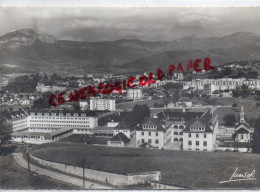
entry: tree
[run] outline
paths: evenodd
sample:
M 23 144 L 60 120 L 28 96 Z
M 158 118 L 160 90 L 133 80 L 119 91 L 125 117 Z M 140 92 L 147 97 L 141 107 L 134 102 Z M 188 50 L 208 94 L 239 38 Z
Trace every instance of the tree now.
M 138 122 L 142 121 L 145 117 L 149 117 L 150 115 L 150 110 L 147 104 L 140 105 L 136 104 L 136 106 L 135 104 L 131 113 L 130 113 L 128 118 L 127 119 L 128 122 L 133 122 L 131 123 Z
M 5 119 L 2 113 L 0 116 L 0 148 L 2 151 L 2 147 L 6 144 L 8 144 L 11 140 L 12 129 L 11 125 L 7 122 L 6 117 Z
M 253 144 L 252 142 L 253 152 L 256 153 L 260 153 L 260 115 L 257 120 L 256 118 L 254 125 L 255 125 L 254 128 L 255 128 L 253 136 Z
M 33 104 L 32 108 L 35 109 L 43 109 L 50 108 L 51 106 L 49 102 L 49 97 L 53 94 L 50 92 L 45 92 L 47 93 L 43 93 L 43 95 L 38 99 L 33 102 Z
M 226 126 L 234 126 L 236 122 L 236 116 L 233 114 L 228 114 L 226 115 L 225 115 L 223 120 L 224 120 L 225 127 Z

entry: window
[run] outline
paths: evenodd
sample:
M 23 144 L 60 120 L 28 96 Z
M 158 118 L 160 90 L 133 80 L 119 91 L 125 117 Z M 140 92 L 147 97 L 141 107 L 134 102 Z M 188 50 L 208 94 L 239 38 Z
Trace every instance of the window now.
M 66 116 L 71 116 L 71 114 L 70 113 L 66 113 Z
M 178 129 L 178 126 L 176 125 L 174 125 L 174 128 Z
M 180 129 L 183 129 L 184 127 L 182 125 L 178 128 Z
M 158 136 L 158 132 L 156 132 L 156 136 Z
M 189 137 L 191 137 L 191 133 L 189 133 Z
M 52 116 L 56 116 L 56 113 L 52 113 Z
M 159 140 L 157 138 L 155 141 L 155 144 L 159 144 Z
M 151 132 L 149 132 L 149 136 L 151 136 Z
M 199 146 L 199 141 L 196 141 L 196 146 Z
M 183 141 L 182 137 L 181 139 L 180 137 L 179 141 Z
M 199 134 L 196 134 L 196 138 L 199 138 Z
M 63 113 L 59 113 L 59 116 L 63 116 Z
M 203 146 L 207 146 L 207 141 L 204 141 L 203 144 Z
M 148 143 L 151 144 L 152 143 L 151 139 L 148 139 Z
M 142 135 L 144 135 L 144 132 L 142 132 Z
M 174 138 L 174 142 L 178 142 L 178 138 Z
M 180 132 L 179 135 L 183 135 L 183 132 Z
M 192 145 L 192 141 L 188 141 L 188 145 Z
M 174 132 L 174 135 L 178 135 L 178 132 Z
M 204 134 L 204 138 L 207 138 L 207 134 Z

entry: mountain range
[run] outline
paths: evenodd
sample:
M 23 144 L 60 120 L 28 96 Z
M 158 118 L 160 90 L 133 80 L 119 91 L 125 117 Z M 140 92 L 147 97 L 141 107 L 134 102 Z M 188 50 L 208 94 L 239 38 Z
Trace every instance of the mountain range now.
M 184 66 L 191 59 L 193 60 L 207 57 L 211 58 L 213 65 L 217 66 L 228 62 L 246 60 L 260 59 L 260 35 L 246 32 L 240 32 L 226 36 L 220 37 L 199 38 L 195 36 L 189 36 L 169 42 L 160 41 L 146 42 L 137 39 L 97 42 L 81 42 L 62 40 L 57 40 L 54 36 L 48 35 L 36 34 L 32 29 L 23 29 L 16 31 L 0 36 L 0 73 L 21 72 L 40 72 L 64 74 L 73 74 L 96 73 L 105 74 L 103 73 L 125 74 L 154 71 L 158 68 L 165 69 L 171 64 L 177 65 L 180 61 Z

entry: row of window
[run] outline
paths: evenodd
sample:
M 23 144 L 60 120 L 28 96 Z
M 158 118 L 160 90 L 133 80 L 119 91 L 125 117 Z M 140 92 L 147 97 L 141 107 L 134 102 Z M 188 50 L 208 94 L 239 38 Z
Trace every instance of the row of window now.
M 80 123 L 87 124 L 90 122 L 86 121 L 54 121 L 40 120 L 30 120 L 30 122 L 39 122 L 54 123 Z
M 193 131 L 205 131 L 205 127 L 190 127 L 190 130 Z
M 159 144 L 159 140 L 157 139 L 155 139 L 154 142 L 155 144 Z M 148 143 L 151 144 L 152 144 L 152 139 L 148 139 Z M 141 143 L 145 143 L 145 140 L 143 139 L 141 139 Z
M 37 117 L 38 116 L 42 116 L 42 115 L 46 116 L 50 116 L 50 114 L 48 113 L 37 113 Z M 35 116 L 36 114 L 36 113 L 31 112 L 30 114 L 31 116 Z M 72 114 L 70 113 L 66 113 L 66 116 L 72 116 Z M 77 113 L 73 113 L 73 116 L 79 116 L 79 114 Z M 59 113 L 58 116 L 64 116 L 64 114 L 63 113 Z M 56 113 L 51 113 L 51 116 L 56 116 Z M 82 113 L 81 112 L 81 116 L 86 116 L 86 114 Z
M 38 130 L 42 130 L 45 131 L 43 130 L 50 131 L 54 131 L 58 129 L 52 128 L 28 128 L 31 130 L 36 130 L 34 131 Z
M 30 124 L 30 126 L 36 126 L 51 127 L 89 127 L 89 125 L 75 125 L 61 124 Z
M 143 125 L 143 128 L 146 129 L 156 129 L 157 127 L 156 126 L 148 125 Z
M 151 136 L 152 134 L 152 132 L 148 132 L 148 136 Z M 155 132 L 155 136 L 158 136 L 159 135 L 158 132 Z M 143 135 L 141 136 L 144 136 L 144 132 L 140 133 Z
M 173 135 L 183 135 L 183 132 L 179 132 L 178 134 L 178 132 L 174 132 Z
M 117 144 L 121 144 L 121 141 L 109 141 L 112 143 Z
M 184 126 L 180 125 L 181 126 L 175 125 L 174 124 L 173 128 L 178 129 L 184 129 Z
M 63 119 L 76 120 L 88 120 L 88 118 L 83 118 L 79 117 L 75 118 L 71 117 L 30 117 L 33 119 L 61 119 L 65 120 Z
M 205 146 L 207 146 L 207 141 L 203 141 L 203 146 L 207 147 Z M 200 142 L 198 141 L 195 142 L 196 146 L 199 146 Z M 188 145 L 192 145 L 192 141 L 188 141 Z
M 199 135 L 201 134 L 196 133 L 196 138 L 199 138 Z M 206 138 L 207 138 L 207 134 L 203 134 L 203 137 Z M 189 137 L 192 137 L 192 133 L 189 133 Z
M 173 140 L 174 142 L 183 141 L 183 138 L 177 139 L 179 138 L 174 138 Z

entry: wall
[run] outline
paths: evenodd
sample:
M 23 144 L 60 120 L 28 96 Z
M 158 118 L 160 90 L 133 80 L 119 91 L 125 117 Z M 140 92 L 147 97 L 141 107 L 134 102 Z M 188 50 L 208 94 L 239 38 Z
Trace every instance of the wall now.
M 216 150 L 221 151 L 233 151 L 236 149 L 233 147 L 217 147 Z M 251 152 L 251 149 L 248 151 L 248 148 L 237 148 L 239 149 L 235 148 L 239 151 L 238 152 Z
M 136 141 L 137 147 L 142 144 L 142 139 L 144 139 L 144 143 L 148 143 L 148 140 L 151 139 L 152 143 L 150 143 L 152 146 L 157 147 L 160 149 L 162 149 L 164 145 L 164 132 L 162 131 L 146 130 L 136 130 L 136 135 L 135 133 L 136 139 Z M 157 144 L 155 143 L 155 139 L 158 139 L 159 143 Z M 149 132 L 151 132 L 151 136 L 149 136 Z M 158 136 L 156 136 L 156 131 L 158 134 Z M 142 132 L 144 132 L 144 135 L 142 135 Z
M 191 137 L 189 137 L 189 133 L 183 133 L 183 150 L 189 150 L 191 147 L 191 150 L 195 150 L 198 149 L 202 151 L 203 150 L 212 151 L 213 149 L 213 134 L 211 133 L 198 132 L 199 136 L 199 138 L 196 138 L 196 133 L 191 133 Z M 204 147 L 203 145 L 203 141 L 207 141 L 207 147 Z M 190 146 L 188 145 L 188 141 L 192 141 L 192 145 Z M 196 141 L 199 141 L 199 146 L 196 146 Z M 208 137 L 204 138 L 204 134 L 208 135 L 206 136 Z
M 155 189 L 164 189 L 171 190 L 169 189 L 174 190 L 182 190 L 186 189 L 181 187 L 175 186 L 174 186 L 167 184 L 161 183 L 159 182 L 154 181 L 150 182 L 152 188 Z
M 114 141 L 108 141 L 107 144 L 107 146 L 112 147 L 124 147 L 125 146 L 124 142 L 120 141 L 122 142 L 119 141 L 115 142 L 116 141 L 112 142 Z
M 148 183 L 152 180 L 157 180 L 157 182 L 160 178 L 161 172 L 157 171 L 149 172 L 135 173 L 124 175 L 100 171 L 89 169 L 85 169 L 85 178 L 116 186 L 124 186 L 140 184 Z M 30 154 L 30 156 L 31 160 L 40 165 L 45 166 L 67 173 L 74 175 L 81 176 L 82 178 L 83 174 L 83 168 L 57 163 L 52 162 L 40 159 L 40 158 L 35 157 Z

